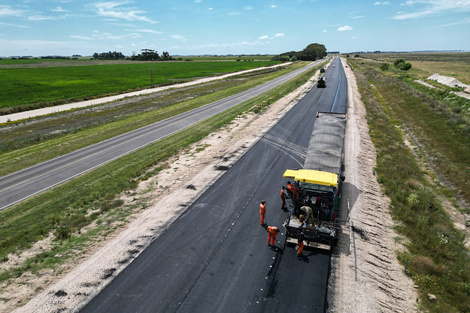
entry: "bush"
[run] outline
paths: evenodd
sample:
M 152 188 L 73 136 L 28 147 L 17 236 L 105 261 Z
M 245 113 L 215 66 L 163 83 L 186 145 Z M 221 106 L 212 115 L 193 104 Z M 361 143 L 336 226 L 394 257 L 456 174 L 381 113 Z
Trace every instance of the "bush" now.
M 66 239 L 70 238 L 71 234 L 71 230 L 69 227 L 65 227 L 61 226 L 57 228 L 54 235 L 55 235 L 56 239 Z
M 390 65 L 387 63 L 383 63 L 380 65 L 380 69 L 383 71 L 385 71 L 389 70 Z

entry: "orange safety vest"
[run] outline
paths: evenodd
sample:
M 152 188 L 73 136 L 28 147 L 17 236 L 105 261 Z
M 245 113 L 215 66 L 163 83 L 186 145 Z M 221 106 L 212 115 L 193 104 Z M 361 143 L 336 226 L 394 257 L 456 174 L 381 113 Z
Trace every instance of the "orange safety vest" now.
M 294 193 L 294 186 L 292 184 L 288 184 L 287 187 L 288 190 L 292 193 Z

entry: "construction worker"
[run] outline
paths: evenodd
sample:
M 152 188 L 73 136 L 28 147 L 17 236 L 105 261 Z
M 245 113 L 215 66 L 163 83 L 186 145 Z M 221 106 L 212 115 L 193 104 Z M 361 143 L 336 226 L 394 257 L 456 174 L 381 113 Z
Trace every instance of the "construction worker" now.
M 261 226 L 264 226 L 265 224 L 266 205 L 266 203 L 263 199 L 263 201 L 261 201 L 260 206 L 260 222 Z
M 301 223 L 301 224 L 298 228 L 297 233 L 298 241 L 298 245 L 299 247 L 297 253 L 297 257 L 299 258 L 301 257 L 304 246 L 303 239 L 304 241 L 304 229 L 306 228 L 305 219 L 304 215 L 300 215 L 299 220 Z
M 294 187 L 289 180 L 287 183 L 287 187 L 288 193 L 291 198 L 293 198 L 294 191 L 295 191 Z
M 285 211 L 287 210 L 286 203 L 286 193 L 285 186 L 282 186 L 280 193 L 281 201 L 282 201 L 281 208 L 281 209 Z
M 271 245 L 270 242 L 272 242 L 272 246 L 276 245 L 275 244 L 276 238 L 280 230 L 277 227 L 273 226 L 268 226 L 267 229 L 269 235 L 268 236 L 267 246 Z
M 314 221 L 314 218 L 312 208 L 309 206 L 302 206 L 300 209 L 305 215 L 307 218 L 306 217 L 307 224 L 312 225 Z

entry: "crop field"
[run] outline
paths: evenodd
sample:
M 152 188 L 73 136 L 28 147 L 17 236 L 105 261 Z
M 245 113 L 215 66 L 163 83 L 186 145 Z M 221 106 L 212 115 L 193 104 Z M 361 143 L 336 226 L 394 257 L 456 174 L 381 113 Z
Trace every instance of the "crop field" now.
M 0 60 L 0 89 L 2 93 L 0 100 L 0 114 L 5 114 L 59 104 L 90 99 L 101 96 L 121 93 L 132 90 L 136 90 L 158 85 L 165 85 L 197 78 L 216 75 L 271 65 L 276 63 L 271 61 L 238 61 L 181 62 L 135 63 L 115 64 L 108 62 L 104 65 L 86 65 L 86 61 L 77 61 L 83 66 L 11 67 L 1 67 L 3 61 L 10 62 L 12 60 Z M 22 64 L 33 60 L 15 60 Z

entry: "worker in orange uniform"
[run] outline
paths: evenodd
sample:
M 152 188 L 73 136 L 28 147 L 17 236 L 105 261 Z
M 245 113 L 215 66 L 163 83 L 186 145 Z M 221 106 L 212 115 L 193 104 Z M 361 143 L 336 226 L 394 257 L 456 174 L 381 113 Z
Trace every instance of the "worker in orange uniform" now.
M 288 193 L 291 198 L 293 198 L 294 191 L 295 191 L 294 187 L 289 180 L 287 183 L 287 187 Z
M 305 219 L 304 215 L 300 215 L 299 220 L 301 223 L 301 224 L 298 228 L 297 233 L 298 241 L 298 245 L 299 247 L 297 253 L 297 257 L 299 258 L 301 257 L 304 246 L 303 239 L 304 241 L 304 230 L 306 227 Z
M 287 211 L 286 202 L 286 191 L 284 186 L 283 185 L 280 192 L 281 202 L 282 200 L 281 208 L 282 210 Z
M 261 201 L 260 206 L 260 222 L 261 226 L 264 226 L 265 224 L 266 205 L 266 203 L 263 199 L 263 201 Z
M 272 242 L 272 246 L 276 245 L 275 244 L 276 238 L 280 230 L 277 227 L 273 226 L 268 226 L 267 229 L 269 235 L 268 236 L 267 246 L 271 245 L 270 242 Z

